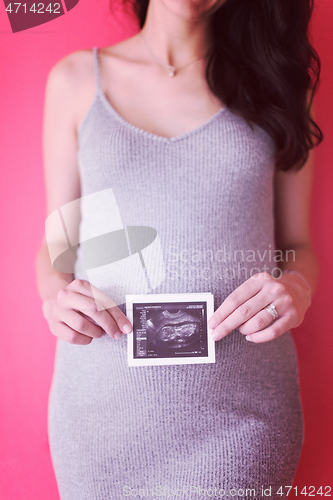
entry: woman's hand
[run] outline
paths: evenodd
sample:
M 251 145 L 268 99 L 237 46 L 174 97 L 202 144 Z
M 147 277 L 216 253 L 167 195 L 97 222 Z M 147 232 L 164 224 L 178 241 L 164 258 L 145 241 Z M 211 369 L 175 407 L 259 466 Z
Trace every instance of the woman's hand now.
M 214 340 L 220 340 L 236 328 L 251 342 L 260 343 L 275 339 L 291 328 L 299 326 L 303 320 L 305 313 L 311 302 L 311 293 L 297 276 L 293 274 L 287 274 L 278 279 L 263 271 L 251 277 L 230 294 L 209 320 L 208 324 L 211 329 Z M 269 304 L 273 304 L 278 314 L 277 318 L 274 322 L 271 314 L 266 308 Z
M 115 339 L 120 339 L 123 333 L 130 333 L 132 329 L 131 324 L 128 319 L 110 298 L 87 281 L 78 279 L 74 279 L 71 283 L 52 296 L 45 300 L 43 304 L 43 313 L 46 320 L 48 321 L 51 332 L 56 336 L 61 338 L 69 343 L 83 345 L 89 344 L 93 339 L 101 337 L 105 332 Z M 97 304 L 93 294 L 93 290 L 98 300 Z

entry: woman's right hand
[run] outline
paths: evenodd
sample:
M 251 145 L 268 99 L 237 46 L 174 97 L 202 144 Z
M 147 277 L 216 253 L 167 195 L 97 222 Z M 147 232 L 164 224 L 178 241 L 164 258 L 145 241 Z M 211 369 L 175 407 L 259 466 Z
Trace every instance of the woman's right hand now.
M 49 297 L 43 303 L 43 313 L 46 320 L 48 321 L 51 332 L 56 336 L 72 344 L 85 345 L 89 344 L 94 338 L 98 338 L 106 333 L 114 339 L 120 339 L 123 333 L 126 334 L 132 332 L 132 326 L 128 319 L 110 298 L 100 290 L 95 287 L 87 281 L 79 279 L 75 279 L 65 287 Z M 94 297 L 98 297 L 98 305 L 97 303 Z

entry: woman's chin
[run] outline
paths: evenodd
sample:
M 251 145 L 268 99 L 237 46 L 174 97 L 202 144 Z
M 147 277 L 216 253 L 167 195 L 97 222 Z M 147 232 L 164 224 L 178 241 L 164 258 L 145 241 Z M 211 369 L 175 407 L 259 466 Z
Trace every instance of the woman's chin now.
M 162 2 L 165 8 L 173 14 L 178 17 L 180 17 L 189 21 L 194 21 L 199 20 L 204 17 L 212 13 L 223 4 L 227 0 L 207 0 L 203 1 L 199 0 L 157 0 Z

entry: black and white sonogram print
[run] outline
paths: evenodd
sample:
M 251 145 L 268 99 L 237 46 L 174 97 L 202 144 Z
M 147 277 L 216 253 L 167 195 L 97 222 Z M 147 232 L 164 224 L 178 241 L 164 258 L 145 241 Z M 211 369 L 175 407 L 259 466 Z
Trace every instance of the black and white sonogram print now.
M 177 302 L 173 303 L 167 303 L 133 304 L 133 325 L 134 347 L 134 358 L 156 358 L 199 357 L 208 355 L 207 334 L 207 311 L 205 302 Z

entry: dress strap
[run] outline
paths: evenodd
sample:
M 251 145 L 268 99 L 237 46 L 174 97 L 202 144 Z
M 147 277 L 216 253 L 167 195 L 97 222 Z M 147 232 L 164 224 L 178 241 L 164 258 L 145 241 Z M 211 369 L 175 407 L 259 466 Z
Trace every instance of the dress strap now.
M 99 59 L 98 48 L 97 47 L 93 47 L 94 64 L 95 70 L 95 74 L 97 89 L 101 89 L 100 70 L 100 63 Z

